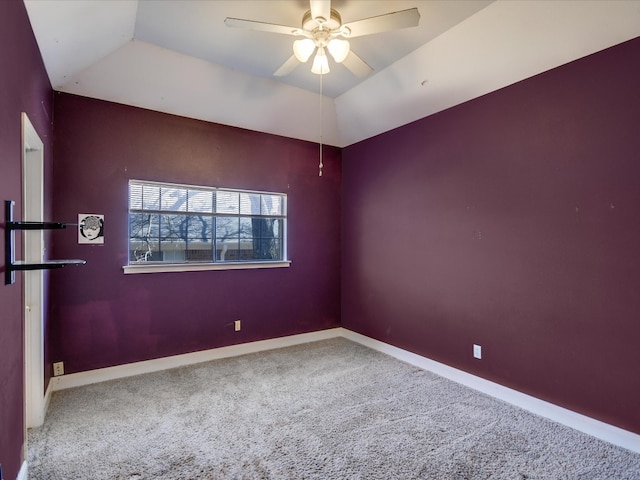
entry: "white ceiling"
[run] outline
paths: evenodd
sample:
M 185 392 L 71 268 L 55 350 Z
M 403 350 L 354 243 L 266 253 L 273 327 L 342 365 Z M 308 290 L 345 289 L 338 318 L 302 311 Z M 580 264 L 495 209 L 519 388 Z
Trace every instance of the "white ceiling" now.
M 301 64 L 286 78 L 272 75 L 291 54 L 291 44 L 296 37 L 225 27 L 225 16 L 297 27 L 309 5 L 308 0 L 24 0 L 54 90 L 250 129 L 339 146 L 349 145 L 640 35 L 640 0 L 333 0 L 332 7 L 339 11 L 344 23 L 417 6 L 421 15 L 420 26 L 351 39 L 351 48 L 375 70 L 370 76 L 360 80 L 343 66 L 331 64 L 331 72 L 322 77 L 322 105 L 320 94 L 320 77 L 309 72 L 310 64 Z

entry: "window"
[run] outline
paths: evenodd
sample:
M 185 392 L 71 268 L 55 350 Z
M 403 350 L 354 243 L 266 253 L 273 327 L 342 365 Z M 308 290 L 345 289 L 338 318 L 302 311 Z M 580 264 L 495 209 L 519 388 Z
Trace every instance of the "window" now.
M 204 264 L 216 264 L 220 265 L 286 262 L 286 194 L 259 192 L 131 180 L 129 184 L 129 265 Z

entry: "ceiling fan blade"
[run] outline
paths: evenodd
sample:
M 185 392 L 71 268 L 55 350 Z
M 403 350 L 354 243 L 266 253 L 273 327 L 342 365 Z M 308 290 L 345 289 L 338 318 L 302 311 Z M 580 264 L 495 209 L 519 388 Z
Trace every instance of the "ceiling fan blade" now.
M 292 72 L 300 62 L 293 54 L 273 75 L 278 77 L 285 76 Z
M 350 51 L 346 58 L 342 63 L 344 65 L 355 75 L 361 78 L 365 77 L 370 74 L 373 70 L 368 64 L 352 51 Z
M 400 11 L 360 20 L 343 25 L 348 27 L 351 33 L 347 38 L 352 38 L 360 36 L 384 32 L 386 31 L 411 27 L 417 26 L 419 23 L 420 15 L 417 8 L 413 8 Z
M 311 15 L 314 20 L 319 17 L 324 18 L 325 22 L 330 19 L 331 11 L 331 0 L 310 0 L 310 5 Z
M 290 35 L 295 35 L 300 29 L 296 27 L 285 26 L 249 20 L 228 17 L 223 21 L 228 27 L 249 29 L 251 30 Z

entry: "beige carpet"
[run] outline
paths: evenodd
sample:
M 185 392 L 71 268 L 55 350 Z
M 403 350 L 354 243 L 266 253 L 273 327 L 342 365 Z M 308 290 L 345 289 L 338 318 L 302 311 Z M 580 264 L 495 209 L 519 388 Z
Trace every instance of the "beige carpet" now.
M 640 479 L 640 456 L 513 407 L 427 372 L 341 338 L 212 362 L 54 393 L 44 426 L 28 432 L 28 459 L 30 480 L 132 479 L 382 479 Z

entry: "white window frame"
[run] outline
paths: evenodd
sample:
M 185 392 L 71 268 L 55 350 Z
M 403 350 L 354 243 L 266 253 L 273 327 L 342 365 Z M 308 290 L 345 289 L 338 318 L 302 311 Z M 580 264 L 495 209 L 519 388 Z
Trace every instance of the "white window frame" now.
M 282 220 L 282 260 L 263 260 L 217 261 L 206 262 L 198 261 L 183 261 L 177 262 L 159 261 L 155 262 L 149 261 L 133 262 L 129 261 L 128 265 L 122 267 L 125 274 L 197 271 L 275 268 L 289 267 L 292 262 L 288 259 L 287 248 L 287 195 L 283 193 L 216 187 L 130 179 L 127 193 L 128 201 L 131 202 L 131 185 L 144 185 L 173 188 L 183 188 L 216 192 L 224 192 L 243 193 L 255 195 L 275 195 L 282 198 L 282 212 L 279 216 Z M 237 215 L 221 212 L 213 212 L 207 215 L 214 217 L 219 216 L 232 217 Z M 133 209 L 128 204 L 127 222 L 130 227 L 130 215 L 140 210 Z M 127 255 L 129 258 L 131 233 L 127 227 Z M 172 210 L 163 210 L 159 209 L 153 213 L 166 214 L 176 213 Z M 243 217 L 238 212 L 237 217 Z M 247 215 L 253 217 L 262 215 Z M 215 258 L 215 245 L 213 254 Z M 264 215 L 272 217 L 274 215 Z

